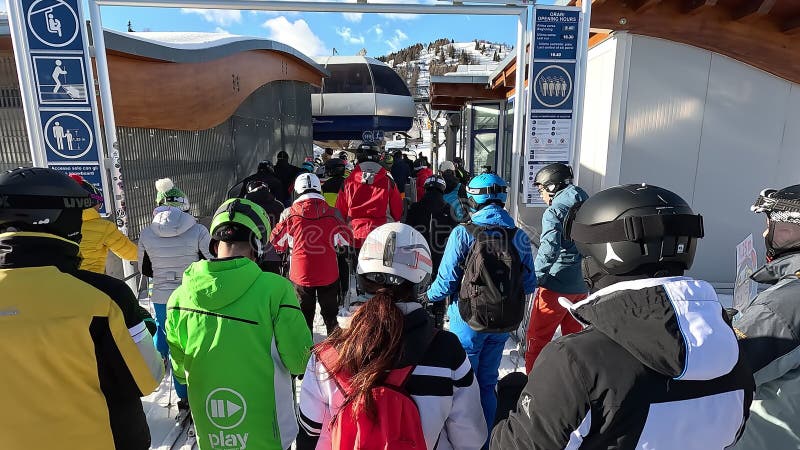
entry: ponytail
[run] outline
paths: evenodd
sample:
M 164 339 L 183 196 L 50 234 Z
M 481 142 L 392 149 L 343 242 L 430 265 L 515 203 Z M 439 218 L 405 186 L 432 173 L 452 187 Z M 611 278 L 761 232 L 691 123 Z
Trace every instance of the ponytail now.
M 379 289 L 376 294 L 355 312 L 348 328 L 335 331 L 322 345 L 329 345 L 338 350 L 339 356 L 337 363 L 328 369 L 334 374 L 342 372 L 350 373 L 351 393 L 346 393 L 342 409 L 349 404 L 354 403 L 353 413 L 357 414 L 363 410 L 371 419 L 376 420 L 377 413 L 372 395 L 371 390 L 382 382 L 399 361 L 401 352 L 404 315 L 395 305 L 396 293 L 389 289 Z M 339 417 L 337 412 L 333 422 Z

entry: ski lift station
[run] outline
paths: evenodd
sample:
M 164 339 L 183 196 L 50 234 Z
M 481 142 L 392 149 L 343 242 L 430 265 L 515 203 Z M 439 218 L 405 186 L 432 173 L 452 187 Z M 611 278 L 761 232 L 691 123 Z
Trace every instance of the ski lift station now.
M 491 72 L 465 72 L 431 78 L 428 107 L 445 112 L 444 147 L 432 149 L 434 162 L 461 156 L 473 172 L 490 165 L 512 185 L 509 207 L 536 242 L 543 207 L 532 186 L 532 175 L 542 163 L 561 160 L 574 164 L 579 184 L 590 193 L 621 183 L 650 183 L 676 191 L 704 216 L 705 232 L 691 274 L 724 289 L 733 287 L 736 243 L 763 228 L 762 219 L 748 210 L 761 188 L 798 184 L 800 156 L 800 2 L 796 0 L 594 0 L 591 8 L 560 2 L 563 18 L 581 17 L 562 39 L 574 41 L 573 54 L 551 54 L 540 61 L 535 2 L 506 0 L 415 5 L 328 2 L 316 9 L 308 2 L 259 2 L 276 8 L 349 12 L 399 12 L 392 6 L 412 8 L 419 14 L 447 7 L 458 13 L 496 13 L 519 17 L 520 38 L 514 51 Z M 150 221 L 153 179 L 169 176 L 180 179 L 183 186 L 192 186 L 193 214 L 210 217 L 230 185 L 284 149 L 295 165 L 313 155 L 313 141 L 359 140 L 363 131 L 408 132 L 417 113 L 409 88 L 387 64 L 364 56 L 336 56 L 314 59 L 288 46 L 270 40 L 211 33 L 126 33 L 104 30 L 98 43 L 98 30 L 83 32 L 98 70 L 98 91 L 82 89 L 80 57 L 32 56 L 23 63 L 14 59 L 13 22 L 0 18 L 0 169 L 44 163 L 31 151 L 34 141 L 56 147 L 87 144 L 51 125 L 52 136 L 31 136 L 24 105 L 70 105 L 81 102 L 114 106 L 101 114 L 95 138 L 111 142 L 98 162 L 115 193 L 118 224 L 127 226 L 132 239 Z M 89 0 L 93 23 L 99 24 L 99 5 L 147 5 L 145 0 Z M 40 82 L 38 95 L 27 96 L 19 80 L 34 75 Z M 185 2 L 179 6 L 225 8 L 227 2 Z M 67 23 L 47 23 L 51 33 L 71 33 Z M 238 9 L 248 9 L 255 1 L 230 1 Z M 109 86 L 105 85 L 102 68 L 107 68 Z

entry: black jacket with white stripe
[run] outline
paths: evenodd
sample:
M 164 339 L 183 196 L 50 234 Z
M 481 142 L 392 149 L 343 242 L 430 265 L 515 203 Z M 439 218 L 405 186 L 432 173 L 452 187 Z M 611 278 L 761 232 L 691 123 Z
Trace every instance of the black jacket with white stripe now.
M 514 412 L 493 430 L 491 448 L 504 450 L 619 449 L 642 449 L 719 450 L 734 444 L 742 433 L 749 411 L 754 385 L 751 370 L 739 352 L 734 332 L 725 319 L 715 292 L 708 283 L 684 277 L 624 281 L 604 289 L 570 308 L 574 316 L 588 327 L 582 332 L 561 338 L 549 344 L 538 358 Z
M 450 332 L 440 331 L 431 339 L 433 325 L 427 312 L 417 303 L 397 304 L 406 312 L 403 335 L 403 351 L 397 368 L 416 365 L 404 388 L 417 404 L 428 450 L 479 450 L 486 441 L 487 429 L 481 406 L 479 389 L 470 362 L 457 337 Z M 323 449 L 332 448 L 329 423 L 344 401 L 344 396 L 324 367 L 312 353 L 302 384 L 299 405 L 299 415 L 300 429 L 297 441 L 297 450 Z

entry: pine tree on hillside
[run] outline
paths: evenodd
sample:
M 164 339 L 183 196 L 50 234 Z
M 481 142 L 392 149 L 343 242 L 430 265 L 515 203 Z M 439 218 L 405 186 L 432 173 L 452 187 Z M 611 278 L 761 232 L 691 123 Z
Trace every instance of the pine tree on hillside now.
M 456 55 L 454 46 L 452 45 L 451 44 L 448 48 L 448 57 L 452 59 L 455 59 Z
M 495 62 L 500 62 L 501 60 L 497 51 L 495 51 L 492 60 Z
M 480 50 L 480 44 L 478 40 L 476 39 L 474 40 L 475 46 L 475 50 Z

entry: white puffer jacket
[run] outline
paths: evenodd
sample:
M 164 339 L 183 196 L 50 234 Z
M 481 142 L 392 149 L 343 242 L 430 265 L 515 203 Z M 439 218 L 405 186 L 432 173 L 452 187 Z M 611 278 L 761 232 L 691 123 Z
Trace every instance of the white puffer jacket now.
M 202 257 L 206 259 L 212 259 L 209 249 L 210 239 L 209 231 L 192 216 L 175 207 L 169 206 L 160 206 L 154 210 L 154 216 L 153 221 L 149 227 L 142 230 L 138 246 L 138 258 L 141 268 L 146 255 L 152 267 L 153 275 L 153 289 L 151 300 L 155 303 L 166 304 L 171 294 L 181 283 L 183 274 L 188 266 Z

